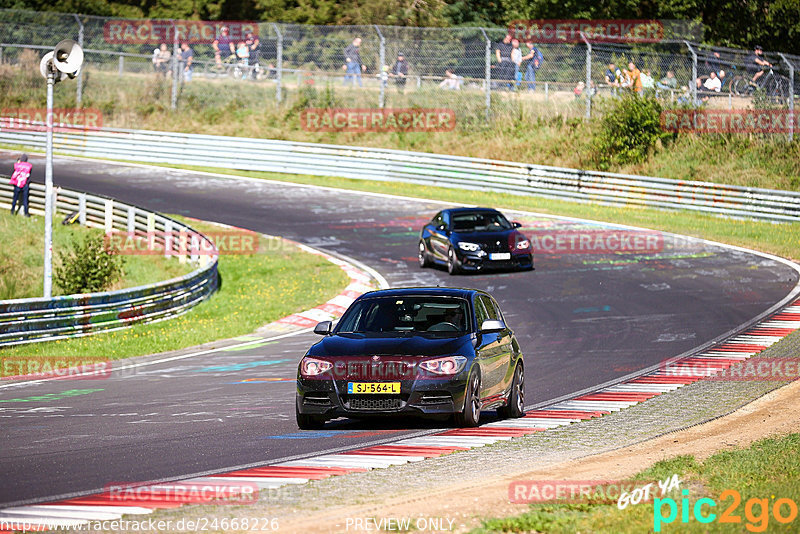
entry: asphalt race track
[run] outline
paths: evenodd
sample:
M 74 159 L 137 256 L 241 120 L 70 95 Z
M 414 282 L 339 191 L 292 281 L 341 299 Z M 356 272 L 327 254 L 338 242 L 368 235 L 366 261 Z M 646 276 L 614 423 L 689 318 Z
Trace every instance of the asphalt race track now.
M 620 377 L 691 350 L 747 322 L 783 298 L 798 283 L 797 273 L 782 262 L 689 239 L 638 254 L 538 254 L 535 272 L 486 274 L 451 277 L 443 270 L 419 269 L 415 260 L 419 227 L 441 208 L 441 204 L 274 183 L 203 177 L 183 171 L 108 164 L 56 158 L 55 185 L 106 195 L 150 209 L 216 221 L 284 237 L 348 255 L 379 271 L 394 286 L 441 284 L 482 288 L 495 295 L 519 339 L 526 358 L 526 404 L 540 403 Z M 294 381 L 297 362 L 317 336 L 303 333 L 244 350 L 224 351 L 132 369 L 105 380 L 55 381 L 0 387 L 0 505 L 102 489 L 106 484 L 158 480 L 317 453 L 340 447 L 355 448 L 368 443 L 429 431 L 437 424 L 406 419 L 378 424 L 341 420 L 328 423 L 324 431 L 300 432 L 294 422 Z M 598 230 L 599 226 L 528 216 L 510 216 L 522 222 L 528 234 Z M 33 156 L 34 181 L 43 182 L 44 159 Z M 10 169 L 16 154 L 2 153 L 1 168 Z M 536 211 L 536 199 L 530 199 L 530 211 Z

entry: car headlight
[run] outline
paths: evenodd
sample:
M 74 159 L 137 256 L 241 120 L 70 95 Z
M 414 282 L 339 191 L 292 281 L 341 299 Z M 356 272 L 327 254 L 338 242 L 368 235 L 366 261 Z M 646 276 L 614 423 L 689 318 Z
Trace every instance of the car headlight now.
M 474 243 L 466 242 L 459 242 L 458 247 L 462 250 L 471 252 L 475 252 L 479 250 L 480 250 L 480 245 Z
M 438 358 L 422 361 L 419 365 L 422 370 L 438 375 L 455 375 L 463 369 L 468 358 L 458 355 Z
M 307 356 L 301 360 L 300 367 L 300 372 L 302 376 L 317 376 L 329 370 L 333 367 L 333 363 Z
M 517 240 L 516 249 L 520 250 L 524 250 L 530 248 L 530 241 L 527 239 L 523 239 L 518 241 Z

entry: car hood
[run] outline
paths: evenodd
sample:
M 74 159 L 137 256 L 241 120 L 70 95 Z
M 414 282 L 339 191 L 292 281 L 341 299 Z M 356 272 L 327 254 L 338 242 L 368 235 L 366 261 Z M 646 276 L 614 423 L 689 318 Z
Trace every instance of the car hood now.
M 313 346 L 309 351 L 309 355 L 318 356 L 361 356 L 384 355 L 433 356 L 458 354 L 463 353 L 462 347 L 467 344 L 471 350 L 472 337 L 468 334 L 457 337 L 425 336 L 393 337 L 376 336 L 361 334 L 336 334 L 325 338 Z

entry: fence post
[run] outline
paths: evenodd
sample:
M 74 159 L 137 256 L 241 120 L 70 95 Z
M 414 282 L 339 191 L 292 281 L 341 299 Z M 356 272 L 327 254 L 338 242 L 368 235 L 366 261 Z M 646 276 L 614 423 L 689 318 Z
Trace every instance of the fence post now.
M 127 215 L 127 227 L 126 225 L 127 233 L 131 236 L 135 234 L 135 212 L 136 208 L 132 206 L 128 206 Z
M 124 57 L 121 52 L 120 55 L 118 59 L 118 76 L 122 76 L 123 75 L 124 67 Z
M 173 76 L 172 79 L 171 102 L 171 109 L 175 110 L 177 106 L 178 88 L 179 65 L 178 58 L 180 51 L 177 28 L 175 22 L 172 20 L 173 38 L 172 72 Z
M 697 103 L 697 55 L 695 51 L 692 47 L 689 41 L 683 40 L 692 56 L 692 78 L 690 86 L 690 89 L 692 97 L 692 107 L 695 107 Z
M 84 67 L 82 66 L 78 71 L 77 77 L 76 92 L 76 107 L 80 108 L 82 101 L 82 75 Z M 79 46 L 82 48 L 84 47 L 84 26 L 80 18 L 77 14 L 73 14 L 73 15 L 79 26 L 78 41 Z
M 379 54 L 379 63 L 378 76 L 380 85 L 378 108 L 384 108 L 385 104 L 385 87 L 387 82 L 388 74 L 384 72 L 385 58 L 385 39 L 377 24 L 374 27 L 380 39 Z
M 79 224 L 82 226 L 86 226 L 86 194 L 81 192 L 78 196 L 79 214 Z
M 113 199 L 105 199 L 104 204 L 104 230 L 106 234 L 110 234 L 113 230 Z
M 173 230 L 173 224 L 171 220 L 167 220 L 164 224 L 164 256 L 168 258 L 173 255 L 173 238 L 172 234 Z
M 789 111 L 788 122 L 789 126 L 788 139 L 789 143 L 793 140 L 794 128 L 794 77 L 795 71 L 793 63 L 790 62 L 783 53 L 778 53 L 789 68 L 789 96 L 788 107 Z
M 586 93 L 586 119 L 591 119 L 592 95 L 591 79 L 592 71 L 591 65 L 592 55 L 592 48 L 590 43 L 582 31 L 580 35 L 586 46 L 586 79 L 585 83 L 586 85 L 585 89 Z
M 491 116 L 491 41 L 483 27 L 480 28 L 485 40 L 485 115 L 487 126 L 490 122 Z
M 276 100 L 279 105 L 282 101 L 282 86 L 283 54 L 283 37 L 276 23 L 272 23 L 273 28 L 276 33 L 277 37 L 276 53 L 277 53 L 276 63 L 277 63 L 276 67 L 277 71 L 276 76 Z

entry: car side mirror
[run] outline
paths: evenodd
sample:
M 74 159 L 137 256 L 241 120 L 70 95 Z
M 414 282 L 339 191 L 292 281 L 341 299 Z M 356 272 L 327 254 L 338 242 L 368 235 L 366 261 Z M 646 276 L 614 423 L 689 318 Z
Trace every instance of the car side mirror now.
M 320 335 L 329 335 L 332 330 L 332 321 L 323 321 L 319 323 L 314 327 L 314 333 Z
M 482 333 L 488 333 L 497 332 L 505 329 L 506 327 L 503 321 L 497 320 L 486 320 L 481 324 L 480 331 Z
M 514 228 L 521 228 L 522 226 L 522 224 L 516 221 L 515 221 L 511 223 Z

